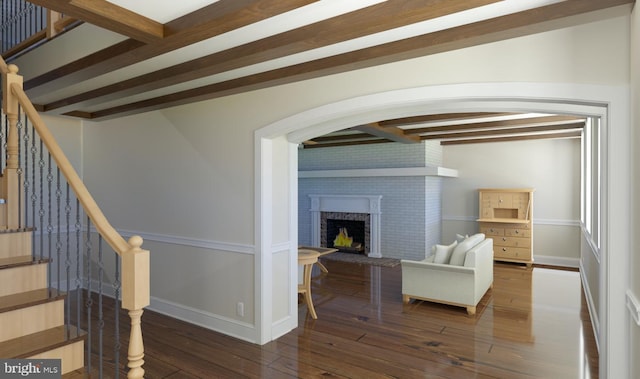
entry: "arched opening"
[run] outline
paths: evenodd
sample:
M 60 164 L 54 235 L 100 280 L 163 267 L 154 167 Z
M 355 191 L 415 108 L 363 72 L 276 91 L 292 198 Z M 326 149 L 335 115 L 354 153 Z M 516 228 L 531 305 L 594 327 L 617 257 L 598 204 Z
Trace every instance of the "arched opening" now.
M 257 326 L 258 340 L 264 343 L 274 339 L 297 326 L 295 287 L 297 280 L 297 144 L 317 136 L 355 125 L 386 119 L 431 113 L 492 111 L 509 112 L 530 112 L 574 114 L 600 118 L 604 132 L 599 145 L 602 167 L 600 199 L 602 214 L 601 248 L 599 252 L 599 268 L 595 279 L 583 275 L 583 284 L 597 288 L 600 295 L 598 304 L 594 305 L 597 315 L 596 329 L 600 350 L 600 371 L 610 377 L 618 377 L 628 366 L 628 357 L 623 351 L 628 342 L 627 331 L 618 325 L 626 325 L 624 297 L 611 295 L 624 293 L 628 282 L 627 263 L 629 259 L 629 195 L 628 96 L 624 88 L 583 85 L 525 83 L 476 83 L 423 87 L 393 91 L 358 97 L 329 104 L 300 113 L 259 129 L 255 135 L 256 221 L 256 309 L 260 309 Z M 288 294 L 275 293 L 273 288 L 288 288 Z

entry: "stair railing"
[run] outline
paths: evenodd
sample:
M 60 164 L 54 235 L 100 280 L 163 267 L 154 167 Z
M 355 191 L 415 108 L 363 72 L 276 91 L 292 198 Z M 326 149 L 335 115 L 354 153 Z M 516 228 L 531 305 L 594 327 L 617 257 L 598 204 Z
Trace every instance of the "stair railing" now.
M 103 240 L 120 256 L 121 266 L 121 284 L 119 278 L 115 278 L 116 306 L 120 290 L 122 298 L 122 308 L 127 310 L 130 318 L 130 330 L 128 350 L 128 378 L 144 378 L 144 349 L 141 325 L 141 317 L 144 309 L 150 303 L 150 270 L 149 251 L 141 248 L 143 240 L 138 236 L 133 236 L 127 241 L 113 228 L 104 215 L 25 93 L 22 86 L 23 79 L 18 73 L 17 65 L 8 65 L 0 56 L 0 70 L 2 77 L 3 111 L 7 119 L 6 144 L 6 162 L 0 193 L 5 200 L 4 209 L 0 215 L 8 229 L 20 229 L 25 227 L 25 221 L 29 216 L 21 204 L 32 198 L 34 203 L 31 221 L 35 223 L 36 213 L 36 186 L 41 191 L 40 204 L 44 204 L 45 196 L 41 194 L 46 185 L 41 178 L 39 187 L 35 181 L 30 182 L 33 196 L 29 194 L 27 186 L 29 181 L 20 162 L 20 139 L 22 123 L 19 119 L 22 114 L 30 121 L 39 138 L 40 144 L 39 148 L 35 143 L 28 145 L 29 131 L 21 132 L 24 139 L 23 154 L 28 155 L 27 150 L 33 151 L 33 176 L 37 170 L 35 159 L 36 151 L 43 151 L 45 146 L 57 166 L 57 171 L 63 175 L 87 217 L 87 236 L 90 236 L 91 223 L 99 235 L 99 241 Z M 87 261 L 88 285 L 87 312 L 91 315 L 92 303 L 91 252 L 88 253 Z M 52 234 L 51 214 L 46 229 L 43 222 L 45 212 L 42 205 L 38 211 L 41 222 L 40 235 Z M 99 265 L 100 283 L 97 290 L 101 296 L 103 291 L 102 278 L 104 270 L 102 260 Z M 46 162 L 41 156 L 38 165 L 42 176 Z M 49 188 L 54 180 L 49 168 L 47 179 Z M 87 355 L 90 361 L 92 345 L 89 339 Z M 79 234 L 80 215 L 76 219 L 76 228 Z M 61 191 L 58 187 L 55 192 L 60 203 Z M 80 262 L 82 258 L 78 256 L 78 279 L 80 275 Z M 101 306 L 99 325 L 104 323 Z M 52 249 L 54 245 L 49 237 L 48 249 Z M 91 238 L 87 237 L 85 243 L 91 247 Z M 120 268 L 120 263 L 116 263 L 116 277 Z M 67 257 L 67 271 L 70 267 L 70 258 Z M 50 187 L 48 204 L 52 203 Z M 67 204 L 67 220 L 71 207 Z M 82 318 L 78 310 L 77 323 Z M 117 351 L 114 358 L 117 366 L 118 356 Z M 116 336 L 118 332 L 116 308 Z M 98 253 L 102 255 L 101 244 Z M 102 358 L 100 358 L 100 370 L 102 367 Z M 99 300 L 102 306 L 102 295 Z M 120 345 L 117 339 L 115 344 Z
M 26 51 L 76 25 L 79 25 L 81 22 L 71 17 L 66 17 L 62 14 L 45 8 L 25 0 L 0 0 L 0 7 L 2 15 L 2 22 L 0 25 L 0 52 L 4 58 L 16 56 Z

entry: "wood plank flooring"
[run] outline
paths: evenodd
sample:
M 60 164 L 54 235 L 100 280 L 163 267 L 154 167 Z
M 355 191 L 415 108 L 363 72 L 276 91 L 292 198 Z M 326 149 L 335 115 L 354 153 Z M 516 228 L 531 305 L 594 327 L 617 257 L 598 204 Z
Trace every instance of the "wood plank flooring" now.
M 403 306 L 401 292 L 401 267 L 387 268 L 324 260 L 329 273 L 325 275 L 315 268 L 312 292 L 318 319 L 312 320 L 304 304 L 299 304 L 299 327 L 288 334 L 263 346 L 255 345 L 149 311 L 143 315 L 143 329 L 145 345 L 145 369 L 147 378 L 459 378 L 598 378 L 598 353 L 577 272 L 495 263 L 494 288 L 481 300 L 476 317 L 467 316 L 465 309 L 419 301 Z M 126 364 L 126 347 L 119 358 Z M 124 347 L 128 330 L 122 330 Z

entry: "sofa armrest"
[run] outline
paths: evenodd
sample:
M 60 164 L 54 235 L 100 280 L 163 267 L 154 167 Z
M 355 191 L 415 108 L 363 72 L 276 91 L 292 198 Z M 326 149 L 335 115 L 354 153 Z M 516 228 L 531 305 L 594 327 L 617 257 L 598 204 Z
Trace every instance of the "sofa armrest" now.
M 452 303 L 456 304 L 475 305 L 473 302 L 475 293 L 474 288 L 476 269 L 471 267 L 456 266 L 418 261 L 413 261 L 401 260 L 402 270 L 402 291 L 403 297 L 407 298 L 411 297 Z
M 475 302 L 479 301 L 487 290 L 492 287 L 494 262 L 493 257 L 493 239 L 487 238 L 469 251 L 465 260 L 465 266 L 469 265 L 476 268 L 475 285 Z
M 450 272 L 466 274 L 470 274 L 472 275 L 476 268 L 472 267 L 459 266 L 444 264 L 436 263 L 425 261 L 401 260 L 402 268 L 417 268 L 423 270 L 434 270 L 440 272 Z

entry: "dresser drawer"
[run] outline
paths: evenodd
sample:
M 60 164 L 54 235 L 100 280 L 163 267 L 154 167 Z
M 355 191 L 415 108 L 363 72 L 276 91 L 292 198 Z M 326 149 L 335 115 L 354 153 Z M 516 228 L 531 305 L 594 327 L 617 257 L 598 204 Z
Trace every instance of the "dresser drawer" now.
M 517 259 L 530 260 L 531 256 L 531 252 L 529 248 L 524 248 L 501 246 L 494 246 L 494 258 L 497 259 L 503 258 L 508 259 Z
M 494 238 L 494 246 L 507 247 L 516 247 L 525 248 L 529 249 L 531 245 L 531 238 L 516 237 L 502 236 Z
M 504 236 L 505 234 L 505 229 L 503 228 L 499 228 L 487 226 L 488 227 L 482 227 L 480 228 L 480 232 L 485 234 L 485 236 L 494 236 L 492 237 L 499 236 Z
M 531 231 L 530 229 L 522 228 L 515 228 L 511 229 L 505 229 L 505 236 L 518 237 L 523 237 L 530 238 L 531 236 Z

